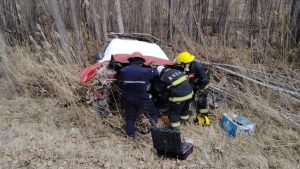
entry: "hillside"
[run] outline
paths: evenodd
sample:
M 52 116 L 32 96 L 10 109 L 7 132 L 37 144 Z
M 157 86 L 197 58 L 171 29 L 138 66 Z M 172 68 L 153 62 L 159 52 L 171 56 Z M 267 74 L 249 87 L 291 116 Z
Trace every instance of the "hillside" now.
M 237 1 L 233 0 L 227 1 L 218 0 L 214 1 L 165 1 L 153 0 L 149 1 L 117 0 L 112 1 L 104 0 L 100 1 L 86 0 L 75 1 L 47 0 L 8 1 L 2 0 L 1 5 L 0 46 L 0 168 L 174 168 L 300 168 L 300 101 L 298 96 L 300 91 L 299 42 L 299 9 L 293 7 L 299 5 L 298 1 Z M 82 99 L 89 87 L 79 82 L 79 70 L 95 62 L 95 54 L 109 38 L 109 33 L 122 31 L 126 33 L 137 33 L 152 36 L 155 42 L 163 48 L 169 58 L 173 58 L 181 51 L 188 50 L 195 54 L 200 60 L 209 65 L 212 72 L 211 89 L 216 88 L 221 90 L 214 95 L 227 92 L 231 97 L 218 102 L 218 108 L 213 110 L 212 126 L 202 127 L 189 123 L 181 128 L 182 138 L 192 138 L 195 145 L 193 153 L 184 161 L 158 157 L 152 145 L 151 135 L 139 133 L 134 141 L 125 137 L 123 110 L 112 113 L 104 119 L 96 113 L 92 106 Z M 235 138 L 229 138 L 220 127 L 222 113 L 235 112 L 252 120 L 256 126 L 254 134 L 250 136 L 240 134 Z

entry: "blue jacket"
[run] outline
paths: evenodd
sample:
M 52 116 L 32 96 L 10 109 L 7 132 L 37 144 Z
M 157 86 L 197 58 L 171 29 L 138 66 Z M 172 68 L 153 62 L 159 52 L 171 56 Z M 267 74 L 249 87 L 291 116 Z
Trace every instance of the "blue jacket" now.
M 120 76 L 122 83 L 122 87 L 124 94 L 124 98 L 127 99 L 147 99 L 149 98 L 149 94 L 147 92 L 147 87 L 149 86 L 150 82 L 154 77 L 158 76 L 158 73 L 156 69 L 152 68 L 145 68 L 138 64 L 132 63 L 127 66 L 121 69 L 120 72 Z

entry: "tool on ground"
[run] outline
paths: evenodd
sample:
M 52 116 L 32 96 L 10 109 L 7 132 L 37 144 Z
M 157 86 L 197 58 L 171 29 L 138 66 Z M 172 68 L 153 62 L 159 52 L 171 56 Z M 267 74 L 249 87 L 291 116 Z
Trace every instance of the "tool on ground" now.
M 156 150 L 158 154 L 158 155 L 167 157 L 172 158 L 176 158 L 180 160 L 185 160 L 193 151 L 194 144 L 186 142 L 181 143 L 180 131 L 178 130 L 173 130 L 166 128 L 161 128 L 153 127 L 151 128 L 151 132 L 153 143 L 153 145 Z

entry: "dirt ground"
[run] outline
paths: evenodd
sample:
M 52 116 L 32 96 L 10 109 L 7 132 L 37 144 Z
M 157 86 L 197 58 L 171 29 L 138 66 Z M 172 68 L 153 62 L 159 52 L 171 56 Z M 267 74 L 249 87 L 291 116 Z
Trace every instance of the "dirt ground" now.
M 133 141 L 124 137 L 124 131 L 122 128 L 123 119 L 118 116 L 110 116 L 105 120 L 101 118 L 87 107 L 72 106 L 66 107 L 62 106 L 58 100 L 52 98 L 38 99 L 31 99 L 23 97 L 14 97 L 9 99 L 5 96 L 0 98 L 0 168 L 57 168 L 61 169 L 66 168 L 264 168 L 300 168 L 300 130 L 292 125 L 283 120 L 279 121 L 272 117 L 255 112 L 244 114 L 256 123 L 257 127 L 254 135 L 250 136 L 238 135 L 237 138 L 230 138 L 220 129 L 220 119 L 223 112 L 229 112 L 228 106 L 222 104 L 218 109 L 214 111 L 216 118 L 214 118 L 212 126 L 208 127 L 201 127 L 189 124 L 181 128 L 182 138 L 192 138 L 195 145 L 194 151 L 185 161 L 181 161 L 172 159 L 165 159 L 157 156 L 153 147 L 150 134 L 145 135 L 137 134 L 137 139 Z

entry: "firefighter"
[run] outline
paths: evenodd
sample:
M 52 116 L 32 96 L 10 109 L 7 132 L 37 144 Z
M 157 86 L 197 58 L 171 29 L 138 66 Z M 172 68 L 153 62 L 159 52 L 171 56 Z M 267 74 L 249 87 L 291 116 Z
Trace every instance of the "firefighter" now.
M 191 84 L 192 84 L 195 95 L 196 109 L 197 113 L 195 121 L 201 125 L 210 125 L 210 120 L 208 117 L 208 103 L 207 99 L 208 95 L 208 86 L 210 79 L 209 75 L 208 74 L 208 70 L 205 70 L 203 66 L 200 62 L 195 61 L 195 56 L 188 52 L 185 51 L 180 53 L 177 57 L 177 62 L 184 67 L 184 70 L 188 76 Z
M 151 119 L 151 124 L 153 125 L 157 123 L 157 111 L 151 99 L 151 96 L 148 94 L 147 89 L 151 80 L 159 75 L 155 68 L 147 68 L 141 67 L 145 61 L 142 54 L 138 52 L 134 52 L 128 60 L 130 65 L 124 67 L 120 71 L 120 77 L 122 85 L 122 89 L 124 93 L 123 96 L 123 103 L 125 110 L 126 116 L 125 114 L 126 122 L 126 134 L 130 137 L 134 137 L 135 133 L 135 124 L 137 116 L 139 110 L 146 111 Z
M 169 111 L 168 115 L 171 123 L 170 124 L 171 128 L 176 129 L 177 129 L 181 126 L 181 122 L 186 122 L 189 118 L 189 103 L 193 96 L 193 92 L 192 87 L 189 82 L 187 77 L 184 72 L 180 71 L 176 69 L 165 68 L 164 66 L 158 66 L 157 69 L 161 83 L 164 84 L 163 89 L 165 89 L 161 91 L 165 91 L 168 93 L 169 107 Z

